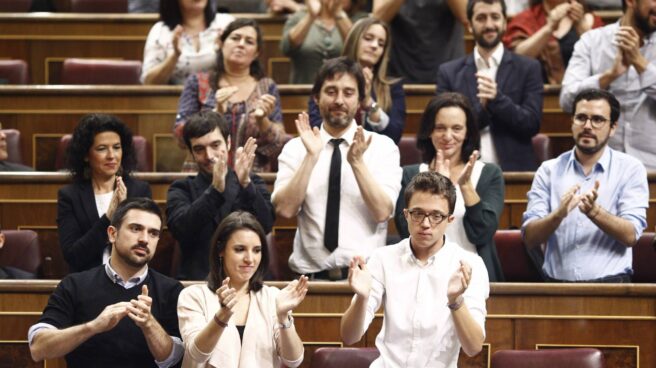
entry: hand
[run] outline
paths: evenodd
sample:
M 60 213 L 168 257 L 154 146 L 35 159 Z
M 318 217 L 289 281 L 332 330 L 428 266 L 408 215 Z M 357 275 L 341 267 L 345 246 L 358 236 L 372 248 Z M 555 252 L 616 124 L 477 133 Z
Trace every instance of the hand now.
M 463 294 L 467 289 L 469 285 L 471 278 L 472 271 L 471 266 L 466 263 L 467 262 L 460 260 L 460 266 L 452 275 L 449 280 L 447 291 L 447 297 L 450 304 L 455 302 L 457 298 Z
M 456 181 L 457 185 L 463 186 L 471 183 L 471 175 L 475 164 L 479 156 L 479 152 L 476 150 L 470 155 L 469 160 L 458 177 Z
M 103 310 L 95 319 L 89 322 L 89 326 L 96 334 L 111 330 L 129 313 L 127 306 L 131 303 L 125 302 L 118 302 L 120 303 L 113 304 L 106 307 Z
M 371 287 L 372 279 L 370 272 L 368 270 L 364 259 L 359 256 L 355 256 L 350 262 L 349 268 L 348 279 L 349 285 L 354 292 L 354 293 L 365 299 L 369 297 Z
M 299 135 L 309 155 L 316 157 L 317 158 L 323 147 L 323 143 L 321 138 L 319 129 L 317 127 L 311 128 L 309 121 L 309 115 L 305 112 L 301 112 L 295 122 L 295 124 Z
M 148 296 L 148 288 L 145 284 L 142 287 L 142 293 L 137 298 L 137 300 L 133 299 L 130 302 L 127 306 L 128 316 L 134 321 L 136 325 L 143 329 L 148 327 L 152 321 L 151 307 L 152 305 L 152 298 Z
M 575 0 L 570 0 L 570 6 L 566 14 L 567 17 L 571 19 L 574 24 L 577 24 L 583 20 L 585 12 L 582 4 Z
M 183 29 L 182 25 L 177 25 L 174 29 L 172 35 L 172 43 L 175 55 L 178 57 L 181 55 L 180 41 L 183 31 L 184 33 L 184 27 Z
M 239 181 L 240 185 L 244 188 L 248 186 L 251 182 L 250 177 L 250 172 L 251 172 L 255 156 L 255 152 L 257 147 L 255 138 L 249 137 L 244 146 L 237 149 L 235 156 L 235 160 L 234 169 Z
M 283 289 L 280 292 L 276 298 L 276 312 L 279 320 L 283 320 L 287 318 L 288 313 L 297 307 L 304 299 L 308 290 L 308 277 L 303 275 L 297 280 L 293 280 Z
M 641 41 L 639 36 L 633 27 L 625 26 L 620 26 L 615 35 L 615 39 L 624 59 L 624 65 L 627 66 L 633 65 L 640 74 L 646 67 L 647 62 L 643 55 L 640 52 L 640 45 Z
M 362 70 L 365 81 L 365 96 L 362 103 L 362 108 L 366 110 L 371 106 L 372 102 L 371 93 L 373 77 L 373 73 L 370 67 L 363 67 Z
M 366 141 L 364 135 L 364 130 L 362 126 L 358 126 L 354 135 L 353 141 L 348 150 L 347 155 L 347 161 L 352 165 L 360 163 L 364 154 L 368 148 L 373 138 L 373 133 Z
M 497 92 L 497 85 L 495 81 L 491 78 L 483 73 L 479 72 L 476 74 L 478 91 L 477 96 L 479 99 L 482 106 L 486 107 L 487 102 L 496 98 Z
M 225 189 L 225 178 L 227 174 L 228 170 L 227 158 L 227 154 L 219 150 L 217 157 L 211 158 L 214 164 L 213 169 L 212 184 L 214 188 L 218 191 L 222 193 Z
M 337 18 L 337 17 L 342 10 L 342 1 L 340 0 L 326 0 L 326 6 L 328 14 L 330 14 L 333 18 Z
M 321 11 L 322 6 L 321 1 L 322 0 L 305 0 L 306 7 L 309 15 L 313 18 L 317 17 Z
M 266 0 L 270 10 L 274 13 L 281 13 L 287 10 L 291 12 L 296 12 L 301 6 L 293 0 Z
M 438 149 L 435 156 L 429 165 L 429 170 L 440 174 L 450 179 L 450 159 L 444 159 L 443 151 L 440 149 Z
M 557 6 L 550 10 L 547 19 L 547 23 L 550 27 L 552 31 L 556 31 L 561 20 L 567 16 L 572 4 L 566 2 Z
M 114 193 L 110 201 L 110 203 L 106 213 L 106 216 L 111 220 L 115 211 L 119 204 L 127 198 L 127 189 L 121 177 L 117 175 L 115 185 Z
M 221 287 L 218 288 L 215 293 L 218 297 L 221 308 L 217 313 L 221 321 L 227 322 L 231 317 L 234 313 L 234 308 L 238 302 L 237 293 L 236 289 L 229 286 L 230 278 L 226 277 L 223 281 Z
M 215 97 L 216 105 L 213 111 L 223 114 L 226 112 L 229 99 L 238 91 L 238 86 L 228 86 L 224 87 L 218 89 L 215 93 Z
M 269 94 L 264 94 L 257 100 L 255 109 L 252 112 L 257 120 L 260 121 L 271 114 L 273 111 L 275 106 L 276 100 L 274 96 Z
M 573 209 L 577 207 L 580 201 L 580 197 L 577 193 L 580 189 L 580 185 L 576 184 L 569 189 L 561 198 L 561 202 L 559 206 L 556 211 L 556 215 L 561 219 L 564 219 Z
M 601 208 L 596 202 L 596 200 L 598 197 L 598 190 L 601 183 L 596 179 L 593 189 L 581 196 L 579 207 L 579 210 L 587 216 L 588 218 L 593 219 L 597 216 Z

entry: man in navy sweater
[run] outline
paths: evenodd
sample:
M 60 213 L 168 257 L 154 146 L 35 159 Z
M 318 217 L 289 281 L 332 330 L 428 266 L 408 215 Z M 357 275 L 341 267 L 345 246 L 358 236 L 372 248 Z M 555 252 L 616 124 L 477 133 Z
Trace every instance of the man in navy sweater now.
M 121 203 L 115 212 L 108 230 L 108 237 L 112 246 L 111 257 L 108 263 L 83 272 L 71 274 L 62 280 L 51 297 L 38 323 L 29 328 L 28 337 L 32 358 L 37 361 L 65 356 L 68 367 L 169 367 L 179 362 L 184 352 L 178 327 L 176 306 L 178 296 L 183 287 L 179 282 L 148 268 L 148 263 L 154 254 L 160 234 L 162 221 L 160 208 L 151 200 L 146 198 L 131 198 Z

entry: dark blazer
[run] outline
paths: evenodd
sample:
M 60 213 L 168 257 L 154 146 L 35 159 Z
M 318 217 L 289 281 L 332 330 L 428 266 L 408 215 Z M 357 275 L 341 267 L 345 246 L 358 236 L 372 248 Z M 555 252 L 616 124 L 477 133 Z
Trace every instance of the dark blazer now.
M 534 171 L 538 168 L 531 138 L 539 132 L 543 105 L 543 85 L 540 62 L 535 59 L 515 54 L 505 48 L 497 73 L 497 97 L 487 103 L 485 110 L 476 96 L 477 92 L 476 67 L 473 54 L 442 64 L 439 69 L 437 79 L 437 92 L 459 92 L 468 97 L 477 114 L 480 129 L 489 125 L 500 166 L 505 171 Z
M 80 272 L 102 264 L 102 254 L 108 243 L 107 229 L 110 224 L 110 219 L 104 214 L 99 218 L 91 181 L 81 181 L 67 185 L 58 191 L 57 218 L 59 241 L 64 257 L 68 264 L 71 272 Z M 153 197 L 148 183 L 133 179 L 124 175 L 123 179 L 128 192 L 127 197 Z
M 259 176 L 250 174 L 251 182 L 246 188 L 242 188 L 234 171 L 230 168 L 226 178 L 224 193 L 220 193 L 211 186 L 211 177 L 203 173 L 175 181 L 170 187 L 167 194 L 167 219 L 169 229 L 180 245 L 181 253 L 181 265 L 177 275 L 179 279 L 194 280 L 202 280 L 206 278 L 209 271 L 209 253 L 210 241 L 219 223 L 229 214 L 234 211 L 241 210 L 252 213 L 260 223 L 266 233 L 270 232 L 273 226 L 275 215 L 270 199 L 270 195 L 264 182 Z
M 480 202 L 470 207 L 465 207 L 465 212 L 463 223 L 466 235 L 469 241 L 476 246 L 477 252 L 482 259 L 487 269 L 490 282 L 497 282 L 505 280 L 503 274 L 493 237 L 498 227 L 499 221 L 504 205 L 504 181 L 502 173 L 497 165 L 486 163 L 482 170 L 480 177 L 475 189 L 480 198 Z M 404 195 L 405 189 L 413 177 L 419 173 L 419 164 L 403 166 L 402 187 L 396 205 L 395 222 L 399 235 L 403 238 L 407 238 L 409 234 L 407 223 L 403 214 L 403 210 L 406 206 Z

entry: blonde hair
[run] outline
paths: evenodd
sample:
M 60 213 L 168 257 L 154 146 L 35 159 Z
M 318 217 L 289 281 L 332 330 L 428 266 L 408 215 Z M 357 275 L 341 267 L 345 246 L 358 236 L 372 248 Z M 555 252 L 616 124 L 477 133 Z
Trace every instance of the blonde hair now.
M 368 17 L 359 20 L 353 25 L 346 38 L 343 50 L 342 55 L 358 63 L 358 49 L 360 41 L 364 34 L 372 25 L 377 24 L 381 25 L 385 30 L 387 36 L 385 45 L 380 59 L 373 68 L 373 79 L 372 86 L 377 98 L 377 104 L 385 111 L 389 111 L 392 105 L 390 89 L 390 85 L 398 82 L 399 78 L 393 78 L 391 79 L 387 77 L 387 69 L 389 58 L 389 51 L 391 47 L 391 35 L 389 27 L 387 23 L 381 20 L 372 17 Z

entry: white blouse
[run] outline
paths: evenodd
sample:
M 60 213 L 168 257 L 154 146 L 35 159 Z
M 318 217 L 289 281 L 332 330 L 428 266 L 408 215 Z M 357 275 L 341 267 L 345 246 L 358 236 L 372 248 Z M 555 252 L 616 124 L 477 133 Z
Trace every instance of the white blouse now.
M 178 60 L 174 71 L 170 78 L 169 84 L 183 85 L 188 75 L 199 72 L 208 72 L 216 67 L 216 41 L 223 31 L 235 18 L 231 15 L 218 13 L 208 28 L 199 33 L 199 51 L 194 47 L 193 38 L 183 33 L 180 39 L 181 54 Z M 168 57 L 174 53 L 172 38 L 174 32 L 160 20 L 150 29 L 144 50 L 144 56 L 141 79 L 142 84 L 146 75 L 155 67 L 162 63 Z

